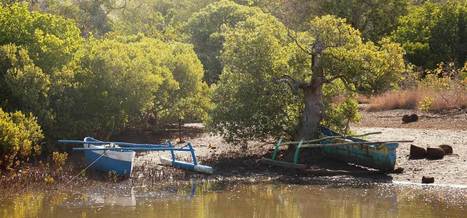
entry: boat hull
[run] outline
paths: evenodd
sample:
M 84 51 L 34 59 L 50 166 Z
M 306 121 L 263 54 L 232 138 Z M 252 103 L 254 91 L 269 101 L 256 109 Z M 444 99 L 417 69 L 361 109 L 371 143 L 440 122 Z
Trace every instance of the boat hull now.
M 133 168 L 133 162 L 135 155 L 135 151 L 114 151 L 106 150 L 108 151 L 96 150 L 86 150 L 84 152 L 85 160 L 88 165 L 92 164 L 91 167 L 93 169 L 104 172 L 113 172 L 120 176 L 130 176 L 132 172 Z M 84 148 L 105 148 L 110 145 L 102 145 L 84 144 Z M 88 142 L 92 141 L 94 142 L 99 141 L 88 137 L 83 140 Z
M 390 143 L 386 144 L 363 144 L 355 145 L 333 146 L 326 146 L 322 148 L 322 150 L 326 156 L 335 159 L 345 162 L 352 163 L 359 165 L 376 169 L 383 171 L 390 171 L 394 170 L 396 161 L 396 148 L 398 147 L 398 143 Z M 338 134 L 326 128 L 322 128 L 323 134 L 327 136 L 337 136 Z M 367 141 L 355 138 L 348 138 L 354 142 L 367 142 Z

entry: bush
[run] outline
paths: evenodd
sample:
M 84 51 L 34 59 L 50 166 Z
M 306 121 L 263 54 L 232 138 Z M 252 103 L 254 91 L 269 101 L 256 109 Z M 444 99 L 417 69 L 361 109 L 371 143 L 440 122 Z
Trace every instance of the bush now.
M 368 108 L 369 111 L 397 109 L 419 109 L 426 112 L 439 112 L 444 110 L 457 109 L 463 109 L 467 108 L 467 83 L 464 81 L 463 76 L 467 68 L 456 69 L 454 63 L 447 63 L 449 64 L 439 63 L 435 69 L 422 72 L 423 78 L 416 81 L 416 85 L 405 90 L 398 90 L 387 92 L 379 96 L 376 96 L 370 99 L 370 105 Z
M 52 157 L 55 167 L 56 165 L 56 169 L 60 171 L 65 164 L 65 163 L 68 158 L 68 153 L 64 152 L 63 153 L 59 152 L 54 152 L 52 153 Z
M 433 103 L 433 98 L 429 96 L 425 96 L 419 103 L 419 109 L 424 112 L 428 112 L 431 107 L 432 107 Z
M 0 108 L 0 165 L 2 168 L 9 169 L 20 164 L 22 160 L 26 160 L 31 156 L 40 154 L 41 148 L 39 143 L 44 137 L 41 128 L 37 122 L 37 119 L 31 115 L 27 116 L 20 112 L 9 113 Z

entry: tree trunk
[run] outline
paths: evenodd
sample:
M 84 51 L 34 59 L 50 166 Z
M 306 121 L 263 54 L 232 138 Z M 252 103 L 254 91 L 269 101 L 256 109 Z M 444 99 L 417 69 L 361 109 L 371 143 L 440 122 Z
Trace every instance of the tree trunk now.
M 302 114 L 301 123 L 298 136 L 299 136 L 299 139 L 315 139 L 319 137 L 320 131 L 320 122 L 322 118 L 323 103 L 322 102 L 322 88 L 324 81 L 324 72 L 320 62 L 322 52 L 324 49 L 324 45 L 318 38 L 316 42 L 313 46 L 312 50 L 316 51 L 311 56 L 312 63 L 311 68 L 312 74 L 312 78 L 309 84 L 307 84 L 301 87 L 303 89 L 304 97 L 304 110 Z
M 299 139 L 314 139 L 319 137 L 320 129 L 320 122 L 322 118 L 322 84 L 313 84 L 310 86 L 308 86 L 303 89 L 304 95 L 304 109 L 302 113 L 300 129 L 299 130 Z

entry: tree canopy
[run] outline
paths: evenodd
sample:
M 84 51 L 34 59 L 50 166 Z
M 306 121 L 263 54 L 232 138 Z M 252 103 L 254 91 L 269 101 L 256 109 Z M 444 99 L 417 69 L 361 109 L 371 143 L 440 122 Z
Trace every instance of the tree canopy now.
M 159 128 L 176 123 L 206 121 L 211 129 L 234 141 L 263 138 L 282 135 L 299 138 L 317 138 L 319 126 L 325 125 L 342 132 L 348 131 L 349 123 L 359 120 L 356 94 L 376 95 L 398 87 L 403 74 L 415 75 L 414 69 L 433 68 L 443 62 L 453 62 L 457 70 L 466 64 L 466 4 L 460 1 L 354 0 L 285 1 L 277 0 L 204 0 L 200 1 L 142 0 L 127 1 L 101 0 L 46 0 L 27 3 L 3 0 L 0 9 L 0 108 L 8 114 L 17 111 L 37 117 L 47 139 L 88 135 L 109 136 L 119 130 Z

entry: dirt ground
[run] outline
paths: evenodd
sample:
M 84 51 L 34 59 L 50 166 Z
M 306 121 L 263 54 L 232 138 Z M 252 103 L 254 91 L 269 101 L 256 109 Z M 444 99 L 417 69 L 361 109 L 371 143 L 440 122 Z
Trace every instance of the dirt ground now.
M 411 143 L 401 143 L 397 150 L 397 158 L 396 167 L 402 167 L 405 171 L 400 174 L 390 174 L 395 181 L 408 181 L 417 183 L 421 182 L 422 176 L 433 176 L 436 183 L 449 184 L 458 184 L 467 185 L 467 130 L 446 130 L 424 129 L 394 128 L 368 127 L 356 127 L 352 129 L 358 133 L 379 132 L 383 134 L 367 136 L 367 139 L 371 141 L 400 140 L 415 140 Z M 417 160 L 409 160 L 409 156 L 410 144 L 413 144 L 422 147 L 437 147 L 438 145 L 445 144 L 451 145 L 453 149 L 453 154 L 444 156 L 442 160 L 429 160 L 425 159 Z
M 370 127 L 364 127 L 360 124 L 352 126 L 352 130 L 358 134 L 373 132 L 382 132 L 382 134 L 367 136 L 367 140 L 381 141 L 390 140 L 413 140 L 413 143 L 401 143 L 397 151 L 397 166 L 404 169 L 403 173 L 397 174 L 389 174 L 382 177 L 379 173 L 372 171 L 359 170 L 354 167 L 339 163 L 333 164 L 320 164 L 314 165 L 309 169 L 302 172 L 276 169 L 278 167 L 268 167 L 258 163 L 259 159 L 264 156 L 269 156 L 273 148 L 273 141 L 267 142 L 249 142 L 247 151 L 242 150 L 240 145 L 233 145 L 226 142 L 220 137 L 208 134 L 201 131 L 184 139 L 195 145 L 197 156 L 201 161 L 214 167 L 217 171 L 214 176 L 227 177 L 258 175 L 280 176 L 285 174 L 287 176 L 323 176 L 368 177 L 378 179 L 383 178 L 387 181 L 420 183 L 422 176 L 433 176 L 436 184 L 446 184 L 467 185 L 467 118 L 465 114 L 451 116 L 447 119 L 437 118 L 424 119 L 427 117 L 435 117 L 435 115 L 422 115 L 417 124 L 401 124 L 400 119 L 401 115 L 412 111 L 389 111 L 387 112 L 378 112 L 377 115 L 370 113 L 364 114 L 363 123 L 371 123 Z M 408 160 L 410 144 L 425 147 L 436 147 L 442 144 L 447 144 L 453 146 L 454 154 L 445 156 L 442 160 Z M 141 167 L 145 169 L 154 163 L 158 163 L 160 154 L 168 157 L 168 153 L 151 153 L 140 156 L 135 163 L 137 169 Z M 430 128 L 435 119 L 439 120 L 442 126 L 448 126 L 451 128 L 441 129 Z M 190 124 L 188 128 L 202 129 L 202 124 Z M 136 177 L 143 178 L 146 172 L 141 169 Z M 178 155 L 179 159 L 190 160 L 189 156 L 185 155 Z M 383 121 L 379 120 L 378 116 L 384 116 Z M 163 169 L 159 165 L 158 170 Z M 398 128 L 390 127 L 386 126 L 395 126 Z M 449 126 L 449 122 L 454 124 Z
M 467 185 L 467 110 L 457 110 L 448 112 L 441 114 L 423 113 L 419 111 L 407 110 L 397 110 L 374 112 L 368 112 L 362 109 L 362 121 L 352 126 L 353 130 L 358 133 L 373 132 L 379 131 L 383 134 L 367 136 L 367 140 L 414 140 L 413 143 L 404 143 L 400 145 L 397 151 L 398 158 L 396 163 L 398 167 L 404 168 L 403 174 L 391 174 L 395 181 L 401 181 L 420 182 L 423 176 L 433 176 L 435 179 L 435 183 Z M 442 160 L 409 160 L 410 144 L 416 145 L 424 148 L 431 147 L 437 147 L 442 144 L 446 144 L 453 147 L 453 155 L 446 155 Z M 403 115 L 409 115 L 415 113 L 419 116 L 418 122 L 406 123 L 402 123 L 401 119 Z
M 387 111 L 368 112 L 365 110 L 366 106 L 361 104 L 362 121 L 353 125 L 357 127 L 375 127 L 398 128 L 423 129 L 453 130 L 467 130 L 467 110 L 455 110 L 439 114 L 427 113 L 411 110 L 399 109 Z M 418 122 L 406 123 L 402 123 L 401 119 L 403 115 L 410 115 L 414 113 L 419 116 Z

